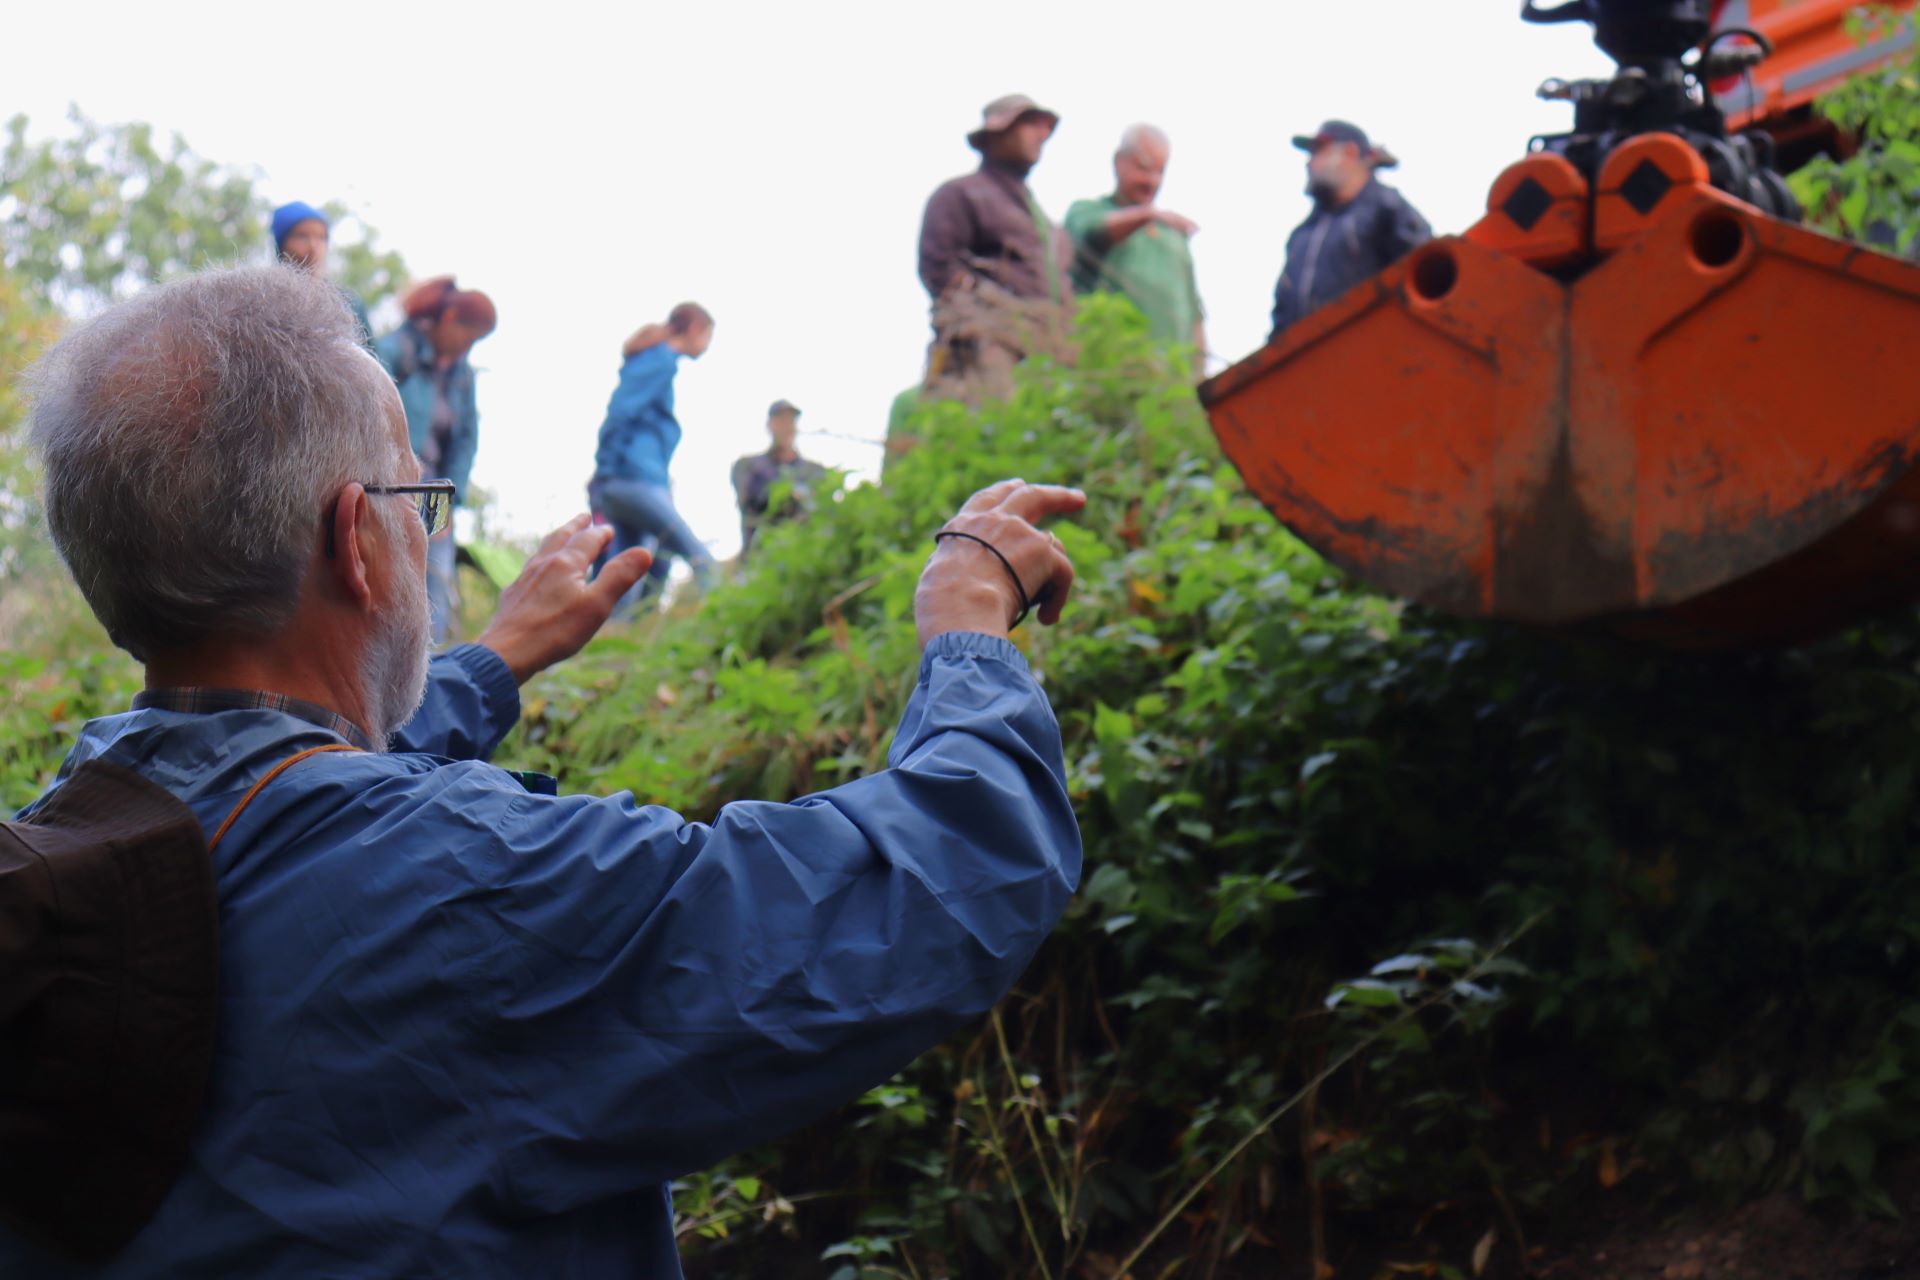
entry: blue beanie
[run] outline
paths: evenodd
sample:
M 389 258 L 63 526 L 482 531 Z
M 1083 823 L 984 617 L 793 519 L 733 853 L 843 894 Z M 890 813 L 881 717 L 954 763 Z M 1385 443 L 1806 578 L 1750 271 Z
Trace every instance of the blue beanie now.
M 317 220 L 330 227 L 329 219 L 322 211 L 302 201 L 295 201 L 281 206 L 273 212 L 271 230 L 277 253 L 283 250 L 285 240 L 296 225 L 307 220 Z

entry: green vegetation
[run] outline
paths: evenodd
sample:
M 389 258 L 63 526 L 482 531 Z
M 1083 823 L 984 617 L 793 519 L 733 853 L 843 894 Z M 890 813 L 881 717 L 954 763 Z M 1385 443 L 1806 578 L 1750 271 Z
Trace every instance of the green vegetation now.
M 1912 251 L 1920 234 L 1920 44 L 1878 69 L 1854 76 L 1821 98 L 1816 109 L 1844 133 L 1858 139 L 1858 149 L 1844 161 L 1822 155 L 1792 175 L 1791 184 L 1814 225 L 1833 234 L 1875 241 L 1904 253 Z M 1915 15 L 1864 7 L 1849 23 L 1857 37 L 1888 35 L 1903 24 L 1912 32 Z
M 936 522 L 975 487 L 1010 474 L 1082 484 L 1093 497 L 1084 518 L 1059 530 L 1083 576 L 1063 625 L 1017 635 L 1059 711 L 1087 856 L 1083 886 L 1063 925 L 1003 1008 L 827 1122 L 682 1181 L 675 1190 L 691 1272 L 710 1277 L 1103 1276 L 1146 1244 L 1133 1276 L 1305 1274 L 1324 1257 L 1457 1277 L 1516 1265 L 1525 1241 L 1563 1237 L 1610 1203 L 1701 1206 L 1784 1186 L 1856 1213 L 1886 1213 L 1885 1154 L 1920 1135 L 1920 882 L 1912 741 L 1920 726 L 1920 619 L 1908 612 L 1798 651 L 1706 659 L 1667 656 L 1436 618 L 1347 583 L 1270 519 L 1221 460 L 1181 367 L 1153 349 L 1129 308 L 1100 298 L 1081 316 L 1078 366 L 1029 365 L 1006 406 L 923 405 L 908 427 L 923 445 L 888 466 L 887 482 L 822 501 L 808 523 L 768 532 L 744 577 L 684 609 L 615 631 L 533 686 L 502 763 L 555 772 L 570 791 L 625 788 L 699 818 L 738 796 L 793 797 L 879 767 L 916 663 L 910 594 Z M 18 805 L 36 793 L 85 716 L 121 709 L 137 678 L 52 576 L 0 388 L 1 800 Z M 0 376 L 44 339 L 49 317 L 14 277 L 0 275 Z M 1846 224 L 1886 220 L 1910 242 L 1920 213 L 1883 201 Z M 49 277 L 6 259 L 38 287 L 110 290 L 118 276 Z
M 525 727 L 504 753 L 585 791 L 624 787 L 699 817 L 737 796 L 793 796 L 878 766 L 914 670 L 909 594 L 935 518 L 977 485 L 1006 474 L 1084 484 L 1093 498 L 1083 520 L 1060 530 L 1083 575 L 1063 626 L 1018 635 L 1060 712 L 1087 854 L 1086 879 L 1068 919 L 996 1020 L 942 1047 L 840 1118 L 682 1186 L 689 1251 L 708 1276 L 758 1275 L 804 1243 L 852 1274 L 1060 1275 L 1128 1254 L 1162 1210 L 1250 1132 L 1260 1134 L 1198 1194 L 1149 1258 L 1240 1259 L 1247 1275 L 1369 1236 L 1468 1272 L 1476 1242 L 1554 1228 L 1595 1196 L 1732 1199 L 1782 1184 L 1879 1208 L 1878 1154 L 1920 1125 L 1909 1065 L 1920 1066 L 1920 875 L 1910 864 L 1913 768 L 1901 747 L 1920 719 L 1920 625 L 1904 616 L 1798 652 L 1711 659 L 1660 656 L 1436 619 L 1346 584 L 1270 519 L 1222 463 L 1190 394 L 1120 306 L 1094 305 L 1082 318 L 1080 367 L 1027 367 L 1015 401 L 980 412 L 929 405 L 913 426 L 927 444 L 890 467 L 886 487 L 854 490 L 766 540 L 748 581 L 716 590 L 700 608 L 612 636 L 530 688 Z M 1366 1047 L 1265 1130 L 1256 1126 L 1366 1036 Z M 1538 919 L 1509 953 L 1486 950 Z
M 163 148 L 149 124 L 104 125 L 73 109 L 63 134 L 31 140 L 26 116 L 15 115 L 0 136 L 0 264 L 64 307 L 83 309 L 117 297 L 142 284 L 205 266 L 268 257 L 273 247 L 268 230 L 269 202 L 256 191 L 252 175 L 196 155 L 177 134 Z M 336 201 L 323 204 L 333 226 L 330 274 L 372 307 L 398 287 L 406 272 L 399 254 L 379 248 L 377 233 Z

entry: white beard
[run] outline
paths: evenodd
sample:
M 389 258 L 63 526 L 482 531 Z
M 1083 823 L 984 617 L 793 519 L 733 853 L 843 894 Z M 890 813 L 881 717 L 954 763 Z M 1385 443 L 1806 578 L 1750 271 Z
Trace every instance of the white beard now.
M 372 722 L 368 727 L 382 751 L 393 734 L 413 716 L 423 702 L 430 654 L 431 616 L 424 567 L 409 554 L 401 556 L 392 601 L 376 613 L 372 631 L 360 663 L 363 696 Z M 395 545 L 406 546 L 404 538 L 395 538 Z M 415 518 L 408 507 L 405 518 Z

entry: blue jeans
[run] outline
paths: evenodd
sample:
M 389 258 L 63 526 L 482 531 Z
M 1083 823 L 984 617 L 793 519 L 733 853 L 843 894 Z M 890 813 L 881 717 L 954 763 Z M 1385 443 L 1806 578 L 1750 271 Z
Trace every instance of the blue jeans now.
M 637 480 L 597 477 L 588 488 L 593 506 L 605 514 L 616 532 L 607 558 L 639 545 L 654 551 L 655 560 L 647 576 L 623 597 L 615 613 L 625 615 L 634 605 L 664 587 L 674 555 L 684 556 L 702 589 L 711 583 L 715 564 L 709 552 L 679 515 L 668 487 Z
M 431 615 L 432 642 L 436 646 L 442 645 L 448 640 L 454 613 L 458 609 L 456 548 L 451 529 L 429 542 L 427 558 L 427 584 Z

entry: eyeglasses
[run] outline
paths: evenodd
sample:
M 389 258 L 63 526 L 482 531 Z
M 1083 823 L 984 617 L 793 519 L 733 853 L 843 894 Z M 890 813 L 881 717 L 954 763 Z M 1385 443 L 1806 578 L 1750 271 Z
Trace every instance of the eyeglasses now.
M 400 485 L 362 485 L 368 494 L 397 494 L 418 495 L 417 509 L 430 539 L 448 528 L 455 491 L 455 483 L 445 478 Z
M 371 495 L 416 495 L 416 508 L 430 539 L 448 529 L 455 492 L 455 483 L 447 479 L 434 479 L 410 484 L 388 485 L 364 484 L 363 491 Z M 334 529 L 330 518 L 325 522 L 327 558 L 331 559 L 336 553 Z

